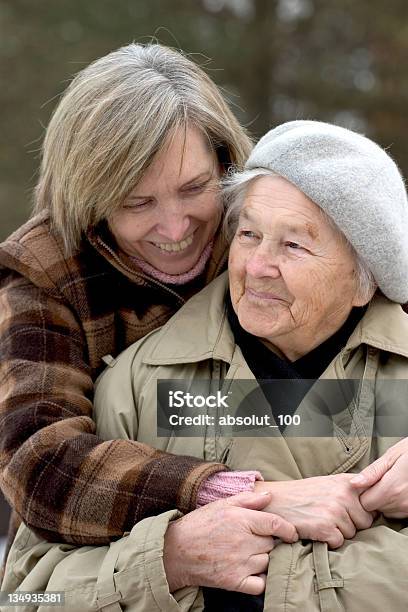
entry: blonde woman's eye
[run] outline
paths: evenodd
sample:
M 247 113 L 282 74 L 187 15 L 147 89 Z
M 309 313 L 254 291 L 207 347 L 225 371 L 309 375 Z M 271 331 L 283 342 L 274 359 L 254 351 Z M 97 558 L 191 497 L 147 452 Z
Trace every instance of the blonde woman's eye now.
M 203 191 L 207 184 L 207 182 L 204 183 L 195 185 L 193 185 L 186 187 L 183 191 L 183 192 L 188 194 L 191 193 L 198 193 Z
M 135 200 L 129 199 L 129 200 L 124 201 L 123 208 L 130 210 L 140 210 L 144 209 L 148 207 L 152 204 L 153 200 Z

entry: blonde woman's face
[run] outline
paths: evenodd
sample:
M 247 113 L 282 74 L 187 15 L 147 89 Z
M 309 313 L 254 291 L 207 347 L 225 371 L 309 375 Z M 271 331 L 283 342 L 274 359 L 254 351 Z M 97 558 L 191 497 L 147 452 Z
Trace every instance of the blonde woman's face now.
M 119 246 L 127 255 L 140 257 L 160 271 L 170 274 L 179 274 L 189 271 L 197 262 L 204 249 L 213 237 L 219 224 L 221 216 L 221 207 L 219 187 L 220 170 L 217 158 L 203 135 L 197 128 L 178 129 L 169 141 L 158 153 L 138 184 L 122 204 L 121 208 L 113 214 L 109 222 L 109 226 Z

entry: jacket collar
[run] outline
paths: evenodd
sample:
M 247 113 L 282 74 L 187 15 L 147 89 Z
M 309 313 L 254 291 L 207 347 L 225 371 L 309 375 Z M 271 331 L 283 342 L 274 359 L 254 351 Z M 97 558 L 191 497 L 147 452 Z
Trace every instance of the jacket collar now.
M 193 363 L 212 358 L 219 359 L 231 363 L 235 347 L 235 341 L 227 320 L 225 297 L 228 287 L 228 273 L 224 272 L 209 285 L 189 300 L 163 327 L 156 336 L 156 340 L 151 349 L 144 358 L 144 363 L 152 365 L 159 365 L 183 363 Z M 201 318 L 196 315 L 202 313 Z
M 235 341 L 227 319 L 225 296 L 228 289 L 228 273 L 226 271 L 203 290 L 188 301 L 167 323 L 156 336 L 156 341 L 143 360 L 146 364 L 157 365 L 193 363 L 212 358 L 231 363 L 235 350 Z M 408 357 L 408 315 L 403 311 L 401 306 L 380 295 L 375 295 L 363 317 L 351 335 L 344 350 L 350 351 L 363 344 Z M 197 313 L 203 313 L 198 318 Z
M 95 227 L 90 228 L 86 233 L 86 238 L 95 250 L 106 259 L 109 263 L 132 281 L 142 286 L 146 286 L 146 284 L 160 286 L 176 296 L 184 303 L 184 299 L 177 293 L 177 287 L 173 288 L 162 283 L 151 277 L 146 274 L 135 265 L 135 262 L 124 253 L 119 251 L 115 242 L 109 230 L 106 222 L 102 222 Z M 208 284 L 225 268 L 228 257 L 228 244 L 220 228 L 214 238 L 214 244 L 211 256 L 206 266 L 205 279 L 205 283 Z
M 392 302 L 382 295 L 376 294 L 371 301 L 365 314 L 351 335 L 346 345 L 345 350 L 351 350 L 362 344 L 366 345 L 403 356 L 408 358 L 408 316 L 399 304 Z

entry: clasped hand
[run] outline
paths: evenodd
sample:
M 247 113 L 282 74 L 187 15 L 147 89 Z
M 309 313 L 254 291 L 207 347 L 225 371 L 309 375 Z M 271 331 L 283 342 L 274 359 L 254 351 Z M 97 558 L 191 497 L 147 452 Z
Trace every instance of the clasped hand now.
M 276 536 L 289 544 L 301 538 L 326 542 L 330 548 L 338 548 L 358 530 L 369 528 L 378 512 L 389 518 L 408 518 L 408 439 L 402 439 L 358 475 L 347 473 L 280 482 L 255 482 L 255 493 L 243 493 L 208 505 L 192 512 L 169 524 L 165 537 L 163 561 L 171 592 L 184 586 L 211 586 L 255 595 L 264 592 L 270 553 L 276 544 Z
M 351 485 L 357 490 L 365 489 L 360 498 L 361 505 L 368 511 L 375 510 L 382 513 L 385 517 L 399 519 L 408 517 L 408 438 L 404 438 L 390 448 L 379 458 L 352 479 Z
M 174 522 L 170 523 L 165 535 L 163 561 L 170 593 L 185 586 L 208 586 L 257 595 L 264 592 L 270 551 L 274 548 L 277 537 L 286 542 L 295 542 L 298 538 L 295 527 L 281 517 L 263 511 L 270 501 L 270 494 L 242 493 L 224 500 L 216 501 L 189 513 Z
M 358 530 L 370 528 L 376 514 L 381 513 L 388 518 L 400 519 L 408 517 L 408 438 L 404 438 L 386 451 L 381 457 L 372 463 L 359 474 L 346 473 L 308 478 L 300 480 L 280 482 L 255 482 L 255 490 L 259 491 L 268 490 L 272 492 L 271 502 L 264 510 L 276 513 L 292 523 L 296 528 L 300 538 L 316 540 L 327 542 L 330 548 L 339 548 L 345 540 L 352 538 Z
M 300 480 L 276 482 L 255 482 L 255 491 L 270 491 L 272 495 L 270 503 L 265 509 L 283 517 L 295 526 L 300 538 L 327 542 L 330 548 L 338 548 L 343 544 L 344 540 L 352 538 L 358 529 L 366 529 L 371 526 L 375 513 L 367 511 L 361 503 L 359 497 L 363 488 L 349 484 L 354 475 L 345 473 L 341 474 L 307 478 Z

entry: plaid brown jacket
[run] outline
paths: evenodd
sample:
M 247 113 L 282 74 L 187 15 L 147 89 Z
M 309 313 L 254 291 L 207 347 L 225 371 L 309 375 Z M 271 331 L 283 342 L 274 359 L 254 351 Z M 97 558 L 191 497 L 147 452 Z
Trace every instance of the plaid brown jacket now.
M 71 257 L 64 257 L 61 239 L 51 232 L 48 216 L 44 213 L 29 221 L 0 246 L 0 481 L 4 494 L 19 517 L 38 534 L 49 540 L 83 544 L 102 544 L 121 535 L 144 517 L 175 508 L 185 512 L 195 508 L 197 491 L 203 480 L 213 473 L 226 469 L 223 465 L 203 462 L 193 457 L 171 455 L 134 441 L 114 440 L 104 441 L 96 437 L 92 414 L 93 382 L 103 367 L 102 357 L 107 354 L 117 354 L 133 342 L 164 323 L 190 296 L 215 277 L 226 265 L 226 247 L 221 237 L 217 238 L 212 258 L 207 267 L 206 278 L 194 286 L 182 287 L 179 293 L 135 270 L 128 261 L 117 255 L 108 231 L 102 227 L 85 237 L 78 253 Z M 12 520 L 14 528 L 18 522 L 15 515 Z

